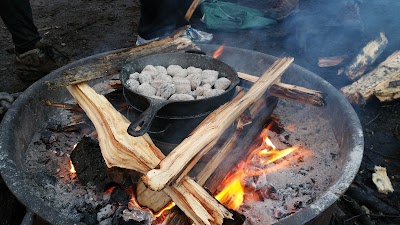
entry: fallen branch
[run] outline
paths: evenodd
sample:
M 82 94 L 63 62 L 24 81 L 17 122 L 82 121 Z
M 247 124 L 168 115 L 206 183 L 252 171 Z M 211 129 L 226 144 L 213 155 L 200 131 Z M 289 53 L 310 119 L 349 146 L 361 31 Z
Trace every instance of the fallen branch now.
M 188 138 L 184 139 L 182 143 L 177 146 L 166 158 L 161 161 L 158 169 L 154 169 L 148 172 L 142 178 L 145 184 L 152 190 L 162 190 L 170 183 L 184 170 L 187 165 L 202 149 L 221 135 L 230 124 L 252 104 L 256 101 L 270 88 L 272 84 L 278 80 L 293 61 L 293 58 L 282 58 L 273 63 L 271 66 L 249 90 L 243 98 L 236 98 L 220 107 L 208 116 L 192 133 Z

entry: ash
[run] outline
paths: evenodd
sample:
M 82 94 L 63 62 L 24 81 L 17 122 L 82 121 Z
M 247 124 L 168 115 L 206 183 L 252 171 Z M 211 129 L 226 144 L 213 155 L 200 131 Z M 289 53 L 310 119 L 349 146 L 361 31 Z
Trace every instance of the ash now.
M 281 125 L 284 129 L 283 133 L 279 134 L 269 131 L 268 135 L 272 142 L 280 149 L 286 148 L 290 146 L 301 146 L 296 151 L 268 166 L 268 172 L 258 177 L 253 177 L 253 184 L 261 199 L 255 200 L 252 198 L 245 198 L 238 211 L 242 213 L 246 216 L 246 220 L 245 224 L 249 225 L 254 224 L 272 224 L 299 211 L 303 208 L 310 204 L 329 188 L 332 183 L 338 178 L 339 170 L 338 166 L 339 162 L 339 146 L 335 138 L 329 118 L 324 118 L 323 109 L 321 108 L 280 100 L 274 113 L 279 119 Z
M 323 118 L 322 108 L 293 103 L 281 100 L 274 112 L 284 128 L 283 133 L 276 133 L 269 131 L 268 136 L 277 147 L 281 149 L 296 145 L 301 146 L 298 150 L 268 166 L 268 172 L 251 180 L 259 197 L 257 201 L 247 195 L 238 211 L 244 214 L 247 218 L 245 224 L 270 224 L 295 213 L 310 204 L 332 184 L 337 178 L 338 170 L 338 154 L 339 148 L 327 118 Z M 32 141 L 27 151 L 25 160 L 26 182 L 30 184 L 36 195 L 52 208 L 56 208 L 63 215 L 77 221 L 83 221 L 89 224 L 113 224 L 116 217 L 126 220 L 136 220 L 143 224 L 151 224 L 154 219 L 151 214 L 133 207 L 129 204 L 110 203 L 110 195 L 91 184 L 83 185 L 74 174 L 70 172 L 70 155 L 75 145 L 85 136 L 94 131 L 89 129 L 76 131 L 58 131 L 63 127 L 67 127 L 76 112 L 72 113 L 64 109 L 56 109 L 54 114 L 48 121 L 47 126 L 38 132 Z

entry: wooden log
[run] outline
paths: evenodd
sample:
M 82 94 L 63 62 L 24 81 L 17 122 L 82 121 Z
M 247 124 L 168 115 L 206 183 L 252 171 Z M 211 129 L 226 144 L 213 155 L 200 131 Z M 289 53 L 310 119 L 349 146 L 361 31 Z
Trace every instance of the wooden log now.
M 265 92 L 270 88 L 272 84 L 278 80 L 293 61 L 294 59 L 290 57 L 280 59 L 273 63 L 270 67 L 250 89 L 242 98 L 236 98 L 220 107 L 212 113 L 194 130 L 190 136 L 182 141 L 166 158 L 162 160 L 157 169 L 153 169 L 145 174 L 142 179 L 147 186 L 153 190 L 162 190 L 178 176 L 183 171 L 186 166 L 202 149 L 221 135 L 232 122 L 252 104 L 262 97 Z
M 186 21 L 190 21 L 191 18 L 198 5 L 200 2 L 200 0 L 193 0 L 192 4 L 191 4 L 186 13 L 184 17 Z
M 400 51 L 396 51 L 374 69 L 362 77 L 358 80 L 347 86 L 341 88 L 341 92 L 345 95 L 348 100 L 353 103 L 362 104 L 366 102 L 369 98 L 373 96 L 376 87 L 383 82 L 392 80 L 397 78 L 400 71 Z
M 382 102 L 386 102 L 395 100 L 400 98 L 400 70 L 397 75 L 393 76 L 390 80 L 384 81 L 377 85 L 374 89 L 374 95 Z M 399 85 L 398 85 L 394 83 L 399 83 Z
M 301 103 L 308 104 L 321 107 L 326 106 L 325 94 L 319 91 L 314 90 L 294 85 L 279 82 L 272 85 L 268 91 L 270 95 L 283 99 L 289 100 Z M 244 73 L 238 72 L 239 78 L 252 82 L 256 82 L 259 78 L 259 77 Z
M 386 47 L 388 41 L 384 33 L 382 31 L 377 38 L 371 41 L 366 45 L 352 62 L 345 68 L 344 72 L 347 77 L 352 80 L 356 80 L 362 76 L 371 64 L 373 64 L 378 57 L 383 51 Z
M 165 157 L 162 153 L 152 142 L 148 134 L 138 137 L 131 136 L 127 133 L 127 129 L 130 123 L 125 117 L 118 112 L 104 96 L 98 94 L 85 83 L 67 86 L 68 91 L 71 93 L 81 107 L 92 121 L 98 133 L 98 139 L 103 157 L 108 167 L 117 167 L 135 170 L 141 173 L 145 173 L 159 164 L 161 160 Z M 232 214 L 205 190 L 190 178 L 186 177 L 183 181 L 181 186 L 176 184 L 169 186 L 163 190 L 190 219 L 196 224 L 221 225 L 227 219 L 232 219 Z
M 72 68 L 66 71 L 59 77 L 55 79 L 46 81 L 44 82 L 51 88 L 64 87 L 70 85 L 79 83 L 111 75 L 118 74 L 123 65 L 135 59 L 148 55 L 159 53 L 176 52 L 193 49 L 199 49 L 190 39 L 181 36 L 186 32 L 187 26 L 186 26 L 177 30 L 177 31 L 170 35 L 161 39 L 145 44 L 126 49 L 124 51 L 110 54 L 83 65 Z
M 318 66 L 321 67 L 331 67 L 340 65 L 348 56 L 346 55 L 339 55 L 341 56 L 324 57 L 322 57 L 318 58 Z

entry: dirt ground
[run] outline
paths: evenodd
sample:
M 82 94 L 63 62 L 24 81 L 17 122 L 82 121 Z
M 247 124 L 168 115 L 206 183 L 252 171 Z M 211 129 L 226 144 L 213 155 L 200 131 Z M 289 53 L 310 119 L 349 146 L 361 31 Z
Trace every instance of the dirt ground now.
M 344 0 L 340 1 L 318 0 L 299 0 L 299 6 L 297 10 L 270 28 L 229 32 L 222 32 L 214 30 L 207 30 L 197 18 L 193 19 L 193 26 L 215 34 L 212 44 L 221 44 L 254 50 L 276 56 L 295 56 L 295 63 L 315 73 L 330 82 L 338 89 L 350 83 L 344 76 L 336 76 L 337 70 L 341 67 L 319 68 L 316 62 L 318 56 L 330 56 L 346 54 L 351 58 L 358 52 L 361 47 L 381 32 L 385 32 L 389 42 L 387 48 L 377 60 L 375 65 L 400 48 L 400 19 L 398 15 L 400 4 L 397 0 Z M 42 36 L 52 42 L 57 49 L 66 52 L 73 61 L 101 52 L 134 46 L 137 35 L 136 31 L 140 13 L 140 1 L 118 0 L 57 0 L 53 1 L 43 0 L 31 0 L 35 22 Z M 362 123 L 365 137 L 365 155 L 356 181 L 365 185 L 372 190 L 368 193 L 377 197 L 383 202 L 400 211 L 400 100 L 384 104 L 372 98 L 366 105 L 354 107 Z M 10 35 L 4 24 L 0 21 L 0 92 L 23 92 L 30 84 L 19 80 L 14 74 L 14 56 L 11 50 L 13 46 Z M 0 224 L 19 224 L 24 214 L 24 207 L 18 203 L 0 178 Z M 374 164 L 387 167 L 389 176 L 394 186 L 395 192 L 387 195 L 379 194 L 371 180 Z M 344 218 L 337 213 L 331 224 L 363 224 L 359 219 L 359 215 L 346 207 L 346 197 L 339 201 L 339 211 L 345 212 Z M 381 210 L 366 204 L 371 211 L 374 224 L 400 224 L 399 217 L 388 216 Z M 230 0 L 233 2 L 263 10 L 271 9 L 267 1 L 247 0 Z M 355 8 L 345 2 L 358 4 L 359 11 Z

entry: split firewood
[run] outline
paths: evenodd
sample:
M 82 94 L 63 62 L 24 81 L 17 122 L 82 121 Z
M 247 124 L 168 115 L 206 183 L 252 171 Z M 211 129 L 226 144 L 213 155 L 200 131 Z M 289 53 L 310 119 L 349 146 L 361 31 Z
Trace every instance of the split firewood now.
M 340 65 L 348 56 L 346 55 L 339 55 L 341 56 L 324 57 L 322 57 L 318 58 L 318 66 L 321 67 L 331 67 Z
M 372 180 L 373 182 L 376 186 L 378 190 L 378 192 L 382 193 L 387 194 L 394 191 L 393 187 L 389 178 L 387 175 L 387 171 L 385 167 L 376 166 L 374 167 L 375 173 L 372 174 Z
M 365 75 L 358 80 L 347 86 L 341 88 L 341 92 L 345 95 L 350 102 L 355 103 L 362 104 L 366 102 L 374 93 L 377 86 L 382 83 L 386 81 L 391 81 L 399 76 L 400 70 L 400 51 L 396 51 L 391 55 L 384 61 L 377 66 L 376 68 Z
M 378 57 L 383 51 L 386 47 L 388 43 L 388 41 L 384 33 L 382 31 L 379 36 L 374 40 L 370 41 L 361 51 L 353 61 L 345 68 L 344 72 L 347 77 L 352 80 L 356 80 L 362 76 L 371 64 L 373 64 Z
M 374 94 L 381 102 L 385 102 L 394 100 L 400 98 L 400 70 L 397 75 L 392 78 L 391 80 L 385 81 L 377 85 L 374 90 Z
M 319 91 L 313 90 L 298 86 L 294 85 L 278 82 L 273 84 L 269 90 L 269 94 L 278 98 L 283 99 L 290 100 L 306 104 L 310 104 L 316 106 L 326 106 L 325 94 Z M 259 77 L 244 73 L 238 72 L 239 78 L 252 82 L 256 82 L 259 78 Z
M 121 52 L 114 53 L 106 55 L 100 58 L 96 59 L 89 63 L 69 69 L 62 74 L 63 75 L 58 78 L 44 82 L 51 88 L 64 87 L 70 85 L 79 83 L 111 75 L 118 74 L 123 65 L 134 59 L 145 56 L 158 53 L 176 52 L 188 50 L 199 49 L 189 38 L 181 37 L 186 31 L 187 27 L 182 27 L 171 35 L 155 41 L 145 44 L 126 49 Z
M 157 169 L 154 169 L 148 172 L 142 178 L 145 184 L 152 190 L 162 190 L 178 176 L 186 167 L 189 162 L 205 147 L 221 135 L 232 122 L 252 104 L 262 97 L 265 92 L 271 87 L 273 83 L 278 81 L 285 71 L 290 65 L 294 59 L 290 57 L 280 59 L 273 63 L 271 66 L 259 79 L 242 98 L 236 98 L 220 107 L 209 115 L 192 133 L 189 137 L 183 140 L 166 158 L 162 160 Z
M 117 167 L 134 170 L 141 173 L 145 173 L 159 164 L 161 160 L 165 157 L 162 153 L 152 142 L 150 138 L 147 134 L 139 137 L 130 136 L 127 132 L 130 122 L 114 108 L 108 100 L 103 96 L 98 94 L 84 82 L 79 84 L 67 86 L 68 91 L 70 92 L 87 115 L 92 121 L 98 133 L 98 139 L 103 157 L 108 167 Z M 163 190 L 188 217 L 196 224 L 221 225 L 226 220 L 232 218 L 232 214 L 203 188 L 187 176 L 180 185 L 175 184 L 167 187 Z

